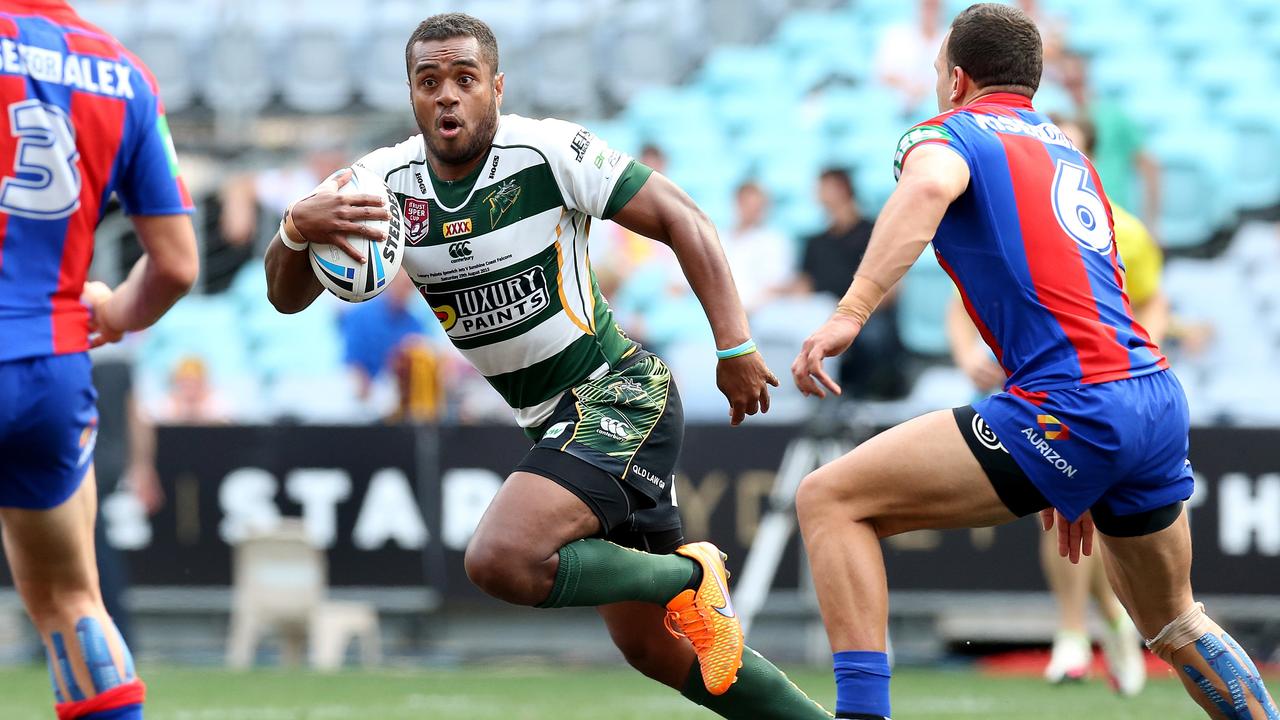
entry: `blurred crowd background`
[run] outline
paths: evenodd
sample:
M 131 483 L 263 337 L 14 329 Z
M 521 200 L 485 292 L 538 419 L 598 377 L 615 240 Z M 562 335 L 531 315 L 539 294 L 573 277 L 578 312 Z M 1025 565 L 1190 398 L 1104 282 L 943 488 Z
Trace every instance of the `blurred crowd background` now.
M 484 0 L 441 2 L 390 0 L 83 0 L 76 8 L 136 50 L 158 76 L 184 171 L 198 204 L 197 222 L 204 261 L 198 292 L 122 349 L 143 415 L 163 423 L 511 422 L 502 401 L 451 350 L 427 306 L 404 280 L 370 303 L 349 307 L 327 295 L 299 316 L 278 316 L 266 301 L 261 258 L 284 208 L 338 166 L 415 133 L 404 80 L 403 43 L 419 19 L 445 9 L 471 12 L 494 26 L 507 79 L 504 112 L 572 119 L 678 181 L 716 222 L 756 336 L 775 371 L 785 371 L 804 335 L 827 315 L 858 263 L 881 205 L 893 188 L 892 156 L 901 132 L 936 113 L 932 62 L 951 17 L 969 3 L 943 0 Z M 1280 198 L 1280 5 L 1272 0 L 1027 0 L 1017 3 L 1040 21 L 1047 63 L 1036 106 L 1062 119 L 1093 125 L 1094 158 L 1111 201 L 1143 220 L 1164 255 L 1163 291 L 1173 311 L 1166 343 L 1200 424 L 1280 424 L 1280 389 L 1280 242 L 1269 220 Z M 984 384 L 955 365 L 945 323 L 954 290 L 927 252 L 838 369 L 854 400 L 883 403 L 898 415 L 967 402 Z M 714 388 L 710 330 L 669 249 L 608 223 L 597 223 L 591 239 L 594 270 L 624 329 L 667 358 L 678 375 L 690 420 L 721 420 L 724 402 Z M 118 214 L 103 224 L 93 273 L 117 281 L 139 251 Z M 795 422 L 813 409 L 786 386 L 767 421 Z

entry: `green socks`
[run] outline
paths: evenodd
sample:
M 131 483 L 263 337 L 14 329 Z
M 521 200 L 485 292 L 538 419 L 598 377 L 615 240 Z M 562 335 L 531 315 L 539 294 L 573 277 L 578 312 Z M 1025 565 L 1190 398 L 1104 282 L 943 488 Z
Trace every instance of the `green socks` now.
M 694 663 L 681 694 L 689 700 L 731 720 L 829 720 L 833 716 L 811 699 L 792 683 L 782 671 L 752 649 L 746 648 L 743 654 L 743 664 L 738 673 L 738 679 L 724 695 L 713 696 L 705 689 L 698 664 Z
M 551 593 L 539 608 L 590 607 L 626 601 L 643 601 L 664 605 L 687 587 L 699 566 L 689 558 L 678 555 L 656 555 L 628 549 L 601 539 L 586 539 L 569 543 L 559 550 L 559 566 Z

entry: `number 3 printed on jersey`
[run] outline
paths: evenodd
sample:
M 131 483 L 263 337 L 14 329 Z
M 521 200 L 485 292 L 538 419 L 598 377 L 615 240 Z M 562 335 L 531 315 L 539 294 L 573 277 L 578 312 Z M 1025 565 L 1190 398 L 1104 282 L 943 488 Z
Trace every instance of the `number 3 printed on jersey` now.
M 14 103 L 7 108 L 11 134 L 18 138 L 13 164 L 13 174 L 0 180 L 0 211 L 30 219 L 49 220 L 67 217 L 80 206 L 81 176 L 77 166 L 79 155 L 75 140 L 75 132 L 68 116 L 61 108 L 34 99 Z
M 1058 159 L 1052 189 L 1052 202 L 1056 218 L 1063 230 L 1082 246 L 1100 253 L 1109 253 L 1112 245 L 1112 232 L 1103 201 L 1089 184 L 1090 174 L 1084 166 Z

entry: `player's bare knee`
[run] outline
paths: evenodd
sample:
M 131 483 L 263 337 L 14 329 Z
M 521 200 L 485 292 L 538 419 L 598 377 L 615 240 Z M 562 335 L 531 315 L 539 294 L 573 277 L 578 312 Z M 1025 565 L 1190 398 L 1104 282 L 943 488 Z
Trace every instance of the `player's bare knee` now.
M 57 628 L 73 625 L 79 618 L 89 616 L 100 610 L 100 600 L 97 593 L 88 589 L 53 589 L 29 598 L 27 604 L 27 611 L 38 631 L 43 635 Z
M 797 491 L 795 500 L 798 519 L 803 526 L 810 526 L 837 508 L 839 500 L 835 492 L 833 474 L 825 468 L 820 468 L 806 475 Z
M 507 539 L 476 536 L 469 545 L 464 556 L 464 568 L 471 582 L 487 594 L 510 603 L 522 605 L 535 605 L 545 599 L 554 581 L 554 567 L 549 558 L 534 556 L 527 545 Z

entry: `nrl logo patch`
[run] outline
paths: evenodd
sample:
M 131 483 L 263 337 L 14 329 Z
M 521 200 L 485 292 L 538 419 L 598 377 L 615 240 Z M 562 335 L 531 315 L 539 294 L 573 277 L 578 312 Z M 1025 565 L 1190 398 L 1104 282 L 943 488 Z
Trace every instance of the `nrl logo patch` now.
M 419 245 L 426 239 L 429 228 L 429 205 L 427 201 L 419 198 L 406 197 L 404 202 L 403 215 L 407 233 L 406 245 L 411 246 Z

